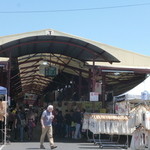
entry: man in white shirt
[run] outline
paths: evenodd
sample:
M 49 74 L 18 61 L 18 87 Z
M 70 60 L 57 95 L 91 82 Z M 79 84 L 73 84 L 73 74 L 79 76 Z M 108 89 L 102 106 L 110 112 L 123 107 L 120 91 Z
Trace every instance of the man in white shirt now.
M 46 133 L 48 136 L 49 141 L 50 145 L 50 148 L 53 149 L 58 147 L 55 145 L 54 146 L 53 133 L 52 122 L 54 118 L 54 115 L 52 113 L 53 109 L 53 105 L 49 105 L 46 110 L 43 111 L 41 118 L 42 132 L 40 140 L 40 147 L 41 149 L 45 149 L 44 145 L 43 145 Z

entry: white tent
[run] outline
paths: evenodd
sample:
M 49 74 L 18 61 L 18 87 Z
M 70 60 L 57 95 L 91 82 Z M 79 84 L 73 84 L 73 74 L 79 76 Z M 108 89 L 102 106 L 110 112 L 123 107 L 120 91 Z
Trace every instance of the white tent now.
M 115 97 L 115 101 L 121 101 L 126 100 L 138 102 L 146 100 L 150 100 L 150 77 L 147 77 L 145 80 L 134 88 L 129 91 L 126 91 L 128 92 L 122 94 Z
M 125 114 L 127 115 L 130 110 L 136 105 L 141 103 L 149 103 L 150 101 L 150 77 L 147 78 L 141 83 L 137 86 L 129 91 L 127 91 L 127 92 L 120 95 L 114 97 L 114 111 L 119 114 Z M 132 104 L 134 105 L 131 105 Z

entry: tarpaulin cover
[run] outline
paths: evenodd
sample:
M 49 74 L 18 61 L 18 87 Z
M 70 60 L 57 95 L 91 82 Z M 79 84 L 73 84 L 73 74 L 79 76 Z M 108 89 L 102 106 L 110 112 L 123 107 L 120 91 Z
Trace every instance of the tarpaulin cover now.
M 3 95 L 7 94 L 7 89 L 4 87 L 0 86 L 0 94 Z

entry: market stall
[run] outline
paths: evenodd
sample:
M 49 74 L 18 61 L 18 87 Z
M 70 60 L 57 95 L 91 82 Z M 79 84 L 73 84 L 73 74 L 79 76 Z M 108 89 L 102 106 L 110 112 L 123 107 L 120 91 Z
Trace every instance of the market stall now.
M 129 117 L 129 122 L 128 127 L 131 128 L 135 128 L 134 132 L 132 134 L 131 144 L 130 146 L 132 150 L 137 149 L 145 150 L 150 148 L 149 140 L 150 138 L 150 101 L 150 90 L 149 86 L 150 82 L 150 78 L 149 76 L 146 80 L 133 89 L 121 95 L 115 97 L 114 100 L 114 112 L 119 115 L 124 114 L 128 115 Z
M 143 104 L 141 104 L 135 107 L 135 108 L 131 110 L 130 115 L 129 123 L 129 127 L 133 128 L 134 127 L 137 129 L 132 133 L 132 137 L 131 144 L 130 148 L 133 150 L 139 149 L 142 150 L 150 149 L 150 142 L 149 144 L 150 136 L 150 106 Z
M 150 77 L 147 78 L 140 84 L 131 90 L 127 92 L 120 95 L 114 97 L 114 112 L 118 114 L 124 114 L 128 115 L 129 111 L 133 109 L 137 105 L 141 104 L 145 104 L 149 105 L 150 103 L 150 87 L 149 89 L 150 81 Z
M 5 130 L 7 130 L 6 126 L 7 118 L 7 89 L 4 87 L 0 86 L 0 120 L 2 125 L 1 126 L 1 130 L 0 128 L 1 132 L 2 136 L 1 135 L 2 141 L 2 143 L 3 141 L 5 145 L 6 143 L 7 131 Z
M 135 129 L 134 127 L 132 128 L 128 126 L 129 117 L 125 115 L 111 114 L 92 113 L 91 113 L 85 113 L 84 116 L 83 124 L 82 129 L 91 131 L 93 134 L 97 134 L 101 135 L 102 134 L 106 134 L 110 136 L 113 135 L 118 135 L 119 138 L 121 136 L 119 135 L 124 135 L 129 136 L 127 135 L 132 135 L 132 134 Z M 99 141 L 95 143 L 100 145 L 100 148 L 107 147 L 128 147 L 128 142 L 127 140 L 124 144 L 120 144 L 120 143 L 116 141 L 113 143 L 114 141 L 108 141 L 104 143 L 100 137 L 99 140 Z M 128 140 L 128 136 L 127 139 Z

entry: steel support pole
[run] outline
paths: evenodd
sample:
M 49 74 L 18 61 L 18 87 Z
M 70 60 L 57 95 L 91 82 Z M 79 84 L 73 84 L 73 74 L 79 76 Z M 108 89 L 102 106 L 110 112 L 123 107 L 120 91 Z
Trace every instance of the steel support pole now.
M 106 88 L 105 90 L 106 84 L 106 77 L 105 73 L 102 73 L 102 97 L 101 95 L 102 99 L 102 108 L 104 108 L 105 104 L 105 94 Z
M 79 90 L 78 88 L 79 92 L 78 90 L 79 96 L 79 100 L 81 97 L 82 92 L 81 94 L 82 86 L 82 72 L 80 70 L 79 77 Z
M 93 70 L 92 81 L 92 92 L 95 92 L 95 60 L 93 60 L 93 67 L 92 72 Z

